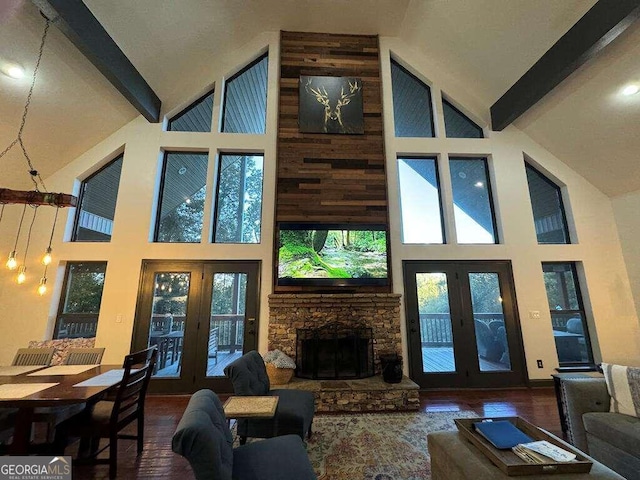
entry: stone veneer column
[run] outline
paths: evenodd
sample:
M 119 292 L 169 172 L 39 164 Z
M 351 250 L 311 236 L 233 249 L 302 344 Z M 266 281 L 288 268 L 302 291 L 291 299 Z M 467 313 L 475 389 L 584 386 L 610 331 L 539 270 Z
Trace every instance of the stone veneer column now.
M 400 310 L 400 294 L 381 294 L 373 293 L 351 294 L 294 294 L 273 294 L 269 296 L 269 321 L 268 350 L 279 349 L 294 359 L 296 354 L 296 330 L 300 328 L 317 328 L 333 322 L 365 326 L 372 328 L 374 339 L 374 361 L 377 374 L 380 370 L 379 355 L 387 353 L 401 353 Z

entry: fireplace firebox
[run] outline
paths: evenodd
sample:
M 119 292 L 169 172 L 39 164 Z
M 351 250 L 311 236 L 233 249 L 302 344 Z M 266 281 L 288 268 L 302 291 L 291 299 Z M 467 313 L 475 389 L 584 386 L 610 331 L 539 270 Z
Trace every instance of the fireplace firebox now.
M 319 328 L 311 329 L 297 329 L 296 354 L 297 365 L 296 376 L 301 378 L 318 379 L 343 379 L 366 378 L 374 375 L 373 333 L 372 328 L 361 326 L 346 325 L 339 322 L 334 322 Z

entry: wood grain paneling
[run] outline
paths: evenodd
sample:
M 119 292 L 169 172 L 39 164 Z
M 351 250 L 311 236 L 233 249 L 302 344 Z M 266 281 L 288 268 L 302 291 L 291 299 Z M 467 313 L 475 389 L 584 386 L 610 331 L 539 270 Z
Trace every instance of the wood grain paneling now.
M 309 33 L 281 32 L 281 67 L 279 110 L 276 222 L 315 222 L 388 224 L 386 178 L 384 156 L 382 106 L 378 36 L 337 35 Z M 300 75 L 321 76 L 356 77 L 361 79 L 363 85 L 364 135 L 322 134 L 300 133 L 298 126 L 299 80 Z

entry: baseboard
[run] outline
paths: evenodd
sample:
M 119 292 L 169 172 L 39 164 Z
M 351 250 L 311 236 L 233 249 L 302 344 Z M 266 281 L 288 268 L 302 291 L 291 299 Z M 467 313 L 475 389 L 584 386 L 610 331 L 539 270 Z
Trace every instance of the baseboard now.
M 531 388 L 552 387 L 554 386 L 553 379 L 530 379 L 528 382 L 528 386 Z

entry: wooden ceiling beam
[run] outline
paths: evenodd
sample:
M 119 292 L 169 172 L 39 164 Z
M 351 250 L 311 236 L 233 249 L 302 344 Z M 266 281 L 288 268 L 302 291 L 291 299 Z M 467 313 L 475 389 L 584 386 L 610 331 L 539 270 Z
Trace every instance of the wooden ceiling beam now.
M 490 108 L 493 131 L 501 131 L 523 114 L 578 68 L 597 55 L 610 43 L 620 35 L 635 21 L 640 17 L 640 0 L 600 0 L 566 33 L 498 100 Z
M 88 59 L 149 122 L 158 122 L 160 118 L 161 101 L 152 89 L 85 4 L 80 0 L 32 0 L 46 18 L 52 21 Z
M 16 204 L 39 205 L 44 205 L 60 207 L 73 207 L 77 206 L 77 197 L 69 194 L 32 191 L 23 191 L 0 188 L 0 204 Z

